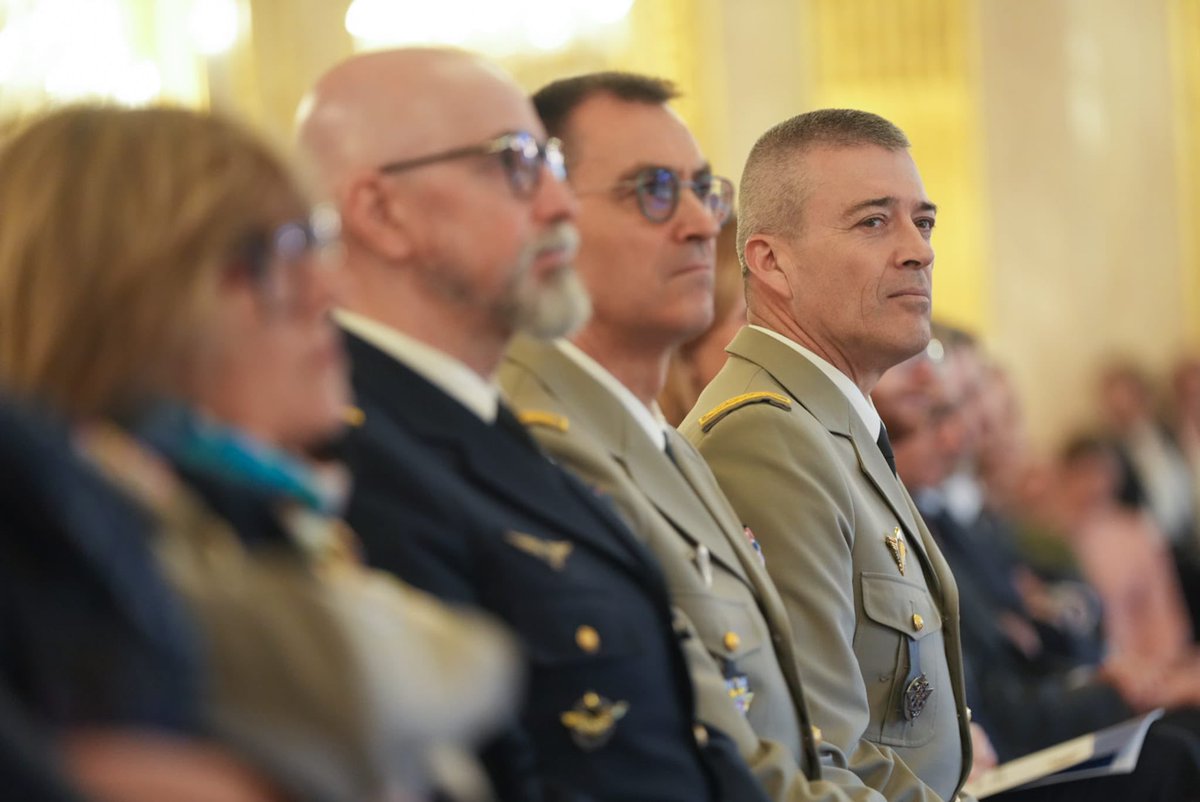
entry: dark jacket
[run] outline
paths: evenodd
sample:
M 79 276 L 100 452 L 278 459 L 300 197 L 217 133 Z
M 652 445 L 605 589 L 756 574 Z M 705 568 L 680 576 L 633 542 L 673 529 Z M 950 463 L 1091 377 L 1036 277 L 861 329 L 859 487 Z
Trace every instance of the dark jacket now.
M 48 751 L 38 760 L 39 740 L 63 728 L 81 725 L 109 725 L 150 728 L 192 735 L 202 730 L 200 651 L 193 626 L 176 595 L 169 589 L 149 546 L 152 530 L 149 519 L 74 454 L 65 429 L 0 402 L 0 561 L 0 720 L 0 786 L 26 802 L 64 798 L 62 781 L 54 776 Z
M 508 623 L 520 637 L 530 663 L 530 679 L 520 724 L 483 755 L 499 795 L 506 800 L 652 800 L 658 802 L 763 799 L 762 793 L 728 740 L 716 732 L 696 731 L 691 684 L 679 649 L 664 580 L 655 563 L 602 498 L 546 459 L 506 407 L 491 426 L 407 367 L 359 339 L 349 337 L 354 386 L 365 420 L 350 436 L 345 456 L 357 479 L 347 519 L 362 540 L 370 562 L 441 598 L 483 607 Z

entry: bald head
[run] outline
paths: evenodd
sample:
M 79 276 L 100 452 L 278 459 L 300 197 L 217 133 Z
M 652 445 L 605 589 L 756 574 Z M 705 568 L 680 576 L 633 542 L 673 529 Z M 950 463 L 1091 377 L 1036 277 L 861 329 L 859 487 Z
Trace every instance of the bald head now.
M 344 256 L 344 309 L 405 333 L 459 359 L 484 376 L 491 376 L 509 338 L 518 331 L 544 337 L 558 337 L 576 328 L 588 315 L 587 298 L 571 266 L 578 238 L 572 222 L 577 206 L 561 176 L 550 164 L 544 129 L 529 98 L 502 70 L 474 54 L 446 49 L 403 49 L 356 56 L 326 73 L 303 101 L 298 116 L 298 138 L 321 192 L 341 213 Z
M 358 173 L 375 169 L 379 165 L 483 140 L 508 130 L 540 131 L 522 90 L 497 66 L 474 54 L 450 49 L 416 48 L 362 54 L 340 63 L 323 76 L 301 102 L 296 122 L 300 147 L 315 172 L 323 194 L 338 199 L 348 182 Z

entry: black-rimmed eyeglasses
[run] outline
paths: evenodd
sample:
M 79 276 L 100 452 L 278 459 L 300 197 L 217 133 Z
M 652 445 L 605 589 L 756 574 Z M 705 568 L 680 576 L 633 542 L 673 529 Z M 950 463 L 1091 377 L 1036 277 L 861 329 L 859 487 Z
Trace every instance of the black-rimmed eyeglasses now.
M 560 139 L 551 137 L 541 144 L 530 132 L 518 131 L 503 134 L 487 142 L 477 145 L 458 148 L 421 157 L 388 163 L 377 168 L 380 173 L 392 174 L 436 163 L 475 156 L 500 156 L 511 190 L 519 197 L 529 197 L 539 185 L 543 163 L 548 168 L 555 179 L 562 182 L 567 177 Z
M 671 219 L 679 205 L 681 193 L 685 188 L 691 190 L 720 226 L 729 219 L 732 209 L 734 190 L 732 182 L 728 179 L 704 173 L 691 180 L 682 180 L 675 171 L 662 167 L 649 167 L 639 172 L 633 177 L 617 183 L 611 189 L 617 191 L 632 191 L 636 196 L 640 213 L 648 220 L 655 223 L 663 223 Z M 611 191 L 606 189 L 576 192 L 580 195 Z

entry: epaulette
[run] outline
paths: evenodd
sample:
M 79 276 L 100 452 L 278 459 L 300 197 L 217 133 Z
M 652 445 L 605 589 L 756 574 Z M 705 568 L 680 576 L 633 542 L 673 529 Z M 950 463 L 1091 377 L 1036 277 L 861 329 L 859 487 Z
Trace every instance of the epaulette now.
M 761 391 L 747 393 L 728 399 L 700 417 L 698 422 L 703 432 L 707 432 L 721 419 L 734 410 L 753 403 L 767 403 L 780 409 L 789 410 L 792 404 L 792 399 L 779 393 Z
M 528 427 L 535 426 L 542 426 L 553 429 L 561 433 L 566 433 L 569 428 L 569 420 L 565 416 L 545 411 L 531 410 L 517 412 L 517 417 L 521 424 Z
M 365 413 L 361 408 L 351 405 L 347 405 L 343 410 L 342 417 L 345 424 L 351 427 L 361 427 L 365 421 Z

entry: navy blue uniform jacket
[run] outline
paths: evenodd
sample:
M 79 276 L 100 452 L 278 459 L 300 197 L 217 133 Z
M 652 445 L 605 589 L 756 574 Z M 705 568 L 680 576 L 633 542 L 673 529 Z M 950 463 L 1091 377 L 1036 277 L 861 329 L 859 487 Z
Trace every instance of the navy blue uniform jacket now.
M 400 362 L 352 335 L 347 337 L 356 394 L 365 419 L 348 438 L 345 455 L 356 479 L 347 519 L 363 542 L 368 562 L 446 600 L 482 607 L 507 622 L 522 640 L 531 668 L 520 724 L 485 751 L 484 760 L 499 795 L 505 800 L 682 802 L 763 800 L 762 793 L 728 740 L 716 731 L 696 738 L 691 685 L 678 645 L 664 580 L 653 560 L 602 498 L 550 462 L 503 405 L 496 425 L 490 425 Z M 601 735 L 591 742 L 565 724 L 564 714 L 586 712 L 589 700 Z

